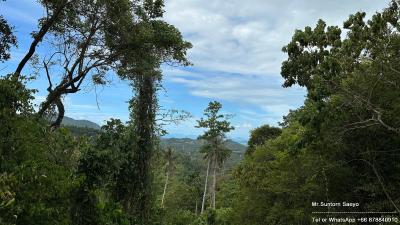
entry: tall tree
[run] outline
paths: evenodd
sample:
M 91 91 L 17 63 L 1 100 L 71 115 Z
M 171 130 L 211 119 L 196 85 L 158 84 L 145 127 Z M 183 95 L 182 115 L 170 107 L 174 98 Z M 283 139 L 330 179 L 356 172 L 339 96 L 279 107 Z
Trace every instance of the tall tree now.
M 288 87 L 297 84 L 307 88 L 307 96 L 304 106 L 290 113 L 285 119 L 282 134 L 257 148 L 236 171 L 240 190 L 235 208 L 235 224 L 249 223 L 254 224 L 308 224 L 309 216 L 314 209 L 309 202 L 313 201 L 336 202 L 344 199 L 359 203 L 358 210 L 381 212 L 388 211 L 399 214 L 400 195 L 395 191 L 399 188 L 398 175 L 400 171 L 397 162 L 399 158 L 398 149 L 392 147 L 400 144 L 398 129 L 400 123 L 399 64 L 400 57 L 399 50 L 400 37 L 399 32 L 399 1 L 392 1 L 388 8 L 374 14 L 371 19 L 365 20 L 365 13 L 359 12 L 349 16 L 343 27 L 347 34 L 343 37 L 341 28 L 334 26 L 328 26 L 320 19 L 314 28 L 306 27 L 302 30 L 296 30 L 290 43 L 282 49 L 288 54 L 288 59 L 282 63 L 282 75 L 285 80 L 284 86 Z M 338 209 L 327 208 L 332 212 Z
M 62 13 L 67 15 L 63 17 L 61 21 L 53 24 L 48 29 L 46 42 L 50 46 L 51 53 L 47 56 L 42 56 L 42 62 L 40 68 L 44 70 L 48 80 L 49 85 L 47 89 L 49 93 L 46 99 L 40 106 L 38 114 L 41 118 L 45 113 L 54 103 L 57 108 L 58 112 L 57 118 L 52 125 L 57 128 L 61 123 L 65 112 L 62 97 L 68 94 L 72 94 L 78 92 L 86 77 L 91 76 L 92 81 L 95 85 L 100 84 L 106 84 L 105 77 L 107 72 L 117 69 L 120 56 L 125 48 L 121 44 L 115 45 L 114 41 L 119 40 L 123 43 L 122 38 L 127 35 L 125 30 L 129 30 L 134 24 L 132 17 L 134 16 L 134 4 L 127 0 L 109 1 L 74 0 L 69 2 L 74 8 L 66 7 Z M 42 3 L 47 7 L 46 3 Z
M 151 182 L 152 178 L 152 174 L 150 170 L 150 161 L 153 155 L 155 142 L 157 137 L 156 116 L 158 107 L 157 92 L 161 86 L 162 74 L 160 67 L 162 63 L 174 63 L 182 65 L 191 65 L 186 58 L 186 50 L 191 47 L 190 43 L 183 40 L 181 33 L 174 27 L 161 20 L 162 13 L 163 1 L 157 0 L 155 1 L 147 0 L 141 9 L 141 14 L 143 19 L 137 27 L 136 25 L 133 35 L 129 37 L 133 39 L 133 44 L 126 46 L 126 50 L 121 60 L 121 67 L 118 74 L 123 78 L 131 81 L 135 96 L 130 100 L 130 143 L 126 148 L 127 161 L 122 167 L 118 176 L 118 186 L 116 190 L 116 194 L 124 206 L 125 210 L 129 212 L 132 216 L 134 223 L 141 224 L 150 224 L 151 211 L 153 202 Z M 147 44 L 140 45 L 134 44 L 136 40 Z
M 197 128 L 206 128 L 205 133 L 198 138 L 206 141 L 206 145 L 203 146 L 202 151 L 205 155 L 208 162 L 207 172 L 205 184 L 205 188 L 203 196 L 202 207 L 202 213 L 204 210 L 205 198 L 206 194 L 208 175 L 210 167 L 211 166 L 213 174 L 213 182 L 211 188 L 211 204 L 213 209 L 215 209 L 216 190 L 217 182 L 217 173 L 220 168 L 222 164 L 229 156 L 231 151 L 224 147 L 224 143 L 227 133 L 234 129 L 234 127 L 230 125 L 229 116 L 218 113 L 222 107 L 222 104 L 216 101 L 209 103 L 208 107 L 205 109 L 204 114 L 206 118 L 202 118 L 196 122 L 198 122 Z

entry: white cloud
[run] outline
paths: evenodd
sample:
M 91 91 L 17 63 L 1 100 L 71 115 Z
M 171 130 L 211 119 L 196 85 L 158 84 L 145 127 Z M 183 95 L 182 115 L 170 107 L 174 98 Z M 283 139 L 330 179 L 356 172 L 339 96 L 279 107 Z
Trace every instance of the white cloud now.
M 186 38 L 194 44 L 194 48 L 190 51 L 190 56 L 196 67 L 218 71 L 264 75 L 273 74 L 277 75 L 280 69 L 280 65 L 285 56 L 280 51 L 283 46 L 288 43 L 295 29 L 301 29 L 308 25 L 314 26 L 319 18 L 326 20 L 329 24 L 340 25 L 352 13 L 361 10 L 372 13 L 385 7 L 389 1 L 375 0 L 339 0 L 335 1 L 327 0 L 253 0 L 249 1 L 235 0 L 226 1 L 218 0 L 205 2 L 201 0 L 168 0 L 166 4 L 166 20 L 180 29 Z
M 241 118 L 259 122 L 257 123 L 267 122 L 275 124 L 282 119 L 282 116 L 287 114 L 290 109 L 294 109 L 300 106 L 303 102 L 303 96 L 306 94 L 303 88 L 296 87 L 285 89 L 281 87 L 281 79 L 278 77 L 246 76 L 230 74 L 212 74 L 202 75 L 200 71 L 194 78 L 189 73 L 187 76 L 171 77 L 167 76 L 169 81 L 182 84 L 188 86 L 190 95 L 212 99 L 229 101 L 236 104 L 240 107 L 239 111 Z M 247 108 L 257 107 L 265 113 L 255 113 Z
M 167 0 L 165 20 L 176 26 L 194 46 L 189 53 L 189 58 L 194 64 L 193 69 L 185 70 L 178 68 L 165 68 L 165 77 L 168 82 L 173 82 L 188 87 L 189 95 L 232 102 L 237 104 L 239 113 L 235 122 L 238 128 L 233 134 L 238 135 L 247 134 L 249 129 L 264 123 L 276 124 L 288 111 L 301 105 L 305 91 L 297 87 L 287 89 L 281 88 L 280 66 L 286 56 L 281 52 L 281 48 L 290 41 L 295 29 L 302 29 L 306 26 L 314 26 L 319 18 L 324 19 L 330 25 L 341 25 L 348 15 L 360 10 L 366 11 L 369 16 L 374 12 L 386 7 L 389 1 L 375 0 L 233 0 L 226 1 L 220 0 L 204 1 L 200 0 Z M 121 98 L 121 92 L 108 92 L 99 112 L 95 103 L 85 104 L 66 99 L 66 115 L 79 119 L 87 119 L 100 123 L 111 117 L 127 118 L 127 111 L 119 111 L 121 107 L 116 107 L 110 97 Z M 18 5 L 13 1 L 7 1 L 1 4 L 1 14 L 5 14 L 11 22 L 17 22 L 17 31 L 27 26 L 36 24 L 38 18 L 43 16 L 43 10 L 34 1 L 26 0 L 18 0 Z M 195 119 L 190 119 L 169 132 L 194 131 Z M 13 51 L 13 58 L 21 58 L 21 52 Z M 172 103 L 176 100 L 166 98 L 163 103 Z M 41 101 L 45 99 L 39 96 Z
M 194 96 L 230 101 L 238 104 L 240 113 L 239 117 L 243 120 L 256 125 L 263 123 L 268 123 L 276 125 L 289 110 L 299 107 L 303 102 L 305 91 L 298 87 L 285 89 L 281 87 L 283 81 L 279 74 L 281 65 L 286 56 L 281 51 L 282 47 L 288 43 L 296 29 L 302 29 L 306 26 L 314 27 L 320 18 L 326 21 L 328 25 L 337 25 L 341 27 L 343 21 L 347 19 L 349 15 L 358 11 L 365 11 L 369 16 L 387 6 L 389 1 L 375 0 L 306 0 L 251 0 L 247 1 L 237 0 L 226 1 L 222 0 L 205 1 L 199 0 L 168 0 L 166 4 L 166 20 L 177 27 L 194 46 L 189 55 L 190 60 L 194 63 L 194 71 L 189 72 L 177 69 L 166 69 L 165 73 L 168 81 L 177 83 L 188 87 L 189 93 Z
M 234 125 L 235 129 L 240 129 L 244 128 L 245 129 L 249 129 L 253 127 L 253 125 L 247 122 L 244 123 L 236 125 Z
M 0 3 L 1 11 L 5 10 L 3 11 L 5 12 L 1 12 L 2 16 L 4 13 L 7 19 L 14 21 L 18 21 L 21 23 L 29 24 L 30 25 L 37 24 L 39 18 L 44 16 L 45 12 L 41 6 L 37 2 L 29 0 L 18 0 L 18 4 L 16 4 L 15 0 L 14 1 L 2 2 Z M 16 28 L 18 32 L 19 27 L 17 25 Z M 28 12 L 26 11 L 29 10 Z
M 83 119 L 92 121 L 100 125 L 104 125 L 106 121 L 112 118 L 117 118 L 123 121 L 128 121 L 128 115 L 125 111 L 117 110 L 112 106 L 106 103 L 99 103 L 99 106 L 94 102 L 91 104 L 78 103 L 78 98 L 73 98 L 66 96 L 63 101 L 66 110 L 65 115 L 71 117 L 75 119 Z
M 64 105 L 67 109 L 72 111 L 91 110 L 99 110 L 99 107 L 97 105 L 89 104 L 78 104 L 73 101 L 69 96 L 65 96 L 63 100 Z

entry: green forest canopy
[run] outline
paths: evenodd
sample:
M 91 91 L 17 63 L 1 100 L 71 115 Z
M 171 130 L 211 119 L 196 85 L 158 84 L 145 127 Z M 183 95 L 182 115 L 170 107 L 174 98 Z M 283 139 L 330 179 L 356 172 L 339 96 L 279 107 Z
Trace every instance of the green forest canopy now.
M 314 208 L 311 202 L 359 202 L 358 212 L 390 212 L 392 217 L 400 214 L 399 174 L 400 118 L 400 10 L 398 1 L 392 1 L 387 8 L 366 20 L 363 12 L 354 13 L 343 23 L 343 27 L 329 26 L 321 19 L 314 26 L 296 30 L 290 42 L 282 48 L 287 58 L 282 64 L 281 74 L 284 79 L 284 88 L 299 85 L 306 88 L 307 94 L 304 105 L 285 116 L 280 128 L 263 126 L 252 131 L 247 153 L 240 162 L 223 169 L 230 150 L 224 135 L 231 130 L 229 118 L 217 112 L 223 106 L 217 102 L 211 102 L 198 126 L 206 129 L 202 139 L 201 156 L 194 157 L 177 149 L 165 149 L 159 143 L 163 130 L 157 125 L 156 114 L 158 109 L 157 92 L 162 82 L 160 64 L 170 60 L 189 67 L 186 52 L 192 45 L 184 40 L 177 29 L 163 21 L 163 0 L 128 1 L 90 0 L 41 0 L 48 13 L 39 23 L 39 31 L 33 34 L 31 46 L 13 74 L 2 74 L 0 81 L 0 223 L 7 225 L 45 224 L 82 225 L 118 224 L 133 225 L 163 224 L 167 225 L 238 224 L 312 224 L 312 213 L 319 210 L 342 211 L 340 208 Z M 111 119 L 97 132 L 85 135 L 85 130 L 77 131 L 60 125 L 64 117 L 63 95 L 77 93 L 83 79 L 90 78 L 101 84 L 108 71 L 112 71 L 131 84 L 133 94 L 130 104 L 130 119 L 126 124 L 117 119 Z M 51 58 L 43 61 L 49 84 L 48 95 L 37 113 L 33 108 L 34 91 L 26 88 L 32 74 L 24 74 L 23 68 L 29 60 L 34 60 L 35 48 L 46 37 L 53 37 L 63 48 L 66 61 L 57 61 L 62 81 L 54 85 L 48 67 L 55 65 Z M 0 16 L 0 61 L 8 60 L 10 47 L 17 45 L 12 26 Z M 207 185 L 208 172 L 211 167 L 213 172 L 211 186 Z M 56 119 L 49 124 L 47 115 L 56 115 Z M 103 45 L 105 49 L 95 49 L 96 45 Z M 378 218 L 384 214 L 374 213 Z

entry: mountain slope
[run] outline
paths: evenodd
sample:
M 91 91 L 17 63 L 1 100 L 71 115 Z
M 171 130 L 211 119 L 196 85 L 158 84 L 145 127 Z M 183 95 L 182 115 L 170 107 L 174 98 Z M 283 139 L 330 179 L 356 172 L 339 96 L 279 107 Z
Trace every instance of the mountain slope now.
M 81 127 L 84 128 L 90 128 L 98 130 L 100 130 L 100 126 L 97 124 L 88 120 L 77 120 L 66 116 L 63 118 L 62 125 L 65 126 Z
M 204 145 L 204 141 L 202 140 L 187 138 L 161 138 L 160 143 L 160 147 L 164 149 L 170 147 L 175 151 L 189 156 L 194 159 L 202 159 L 203 155 L 199 152 L 202 145 Z M 84 135 L 89 136 L 93 136 L 97 135 L 100 131 L 100 126 L 93 122 L 86 120 L 78 120 L 68 117 L 64 117 L 62 124 L 63 126 L 68 127 L 71 132 L 75 135 L 79 136 Z M 226 167 L 230 168 L 240 161 L 243 157 L 247 147 L 244 145 L 232 140 L 227 140 L 226 147 L 232 150 L 232 154 L 226 163 Z
M 165 148 L 170 147 L 178 151 L 194 152 L 198 152 L 203 144 L 205 144 L 203 140 L 192 139 L 188 138 L 162 138 L 161 141 L 160 145 Z M 237 153 L 245 152 L 247 147 L 243 145 L 232 140 L 227 140 L 226 146 L 234 152 L 239 152 Z
M 171 147 L 175 151 L 184 154 L 186 154 L 193 158 L 198 158 L 198 159 L 203 157 L 199 151 L 204 142 L 203 140 L 192 139 L 188 138 L 162 138 L 160 142 L 161 148 L 166 148 Z M 247 147 L 241 144 L 231 140 L 227 140 L 226 147 L 232 150 L 232 153 L 229 159 L 227 160 L 226 165 L 227 168 L 230 168 L 239 162 L 243 157 Z

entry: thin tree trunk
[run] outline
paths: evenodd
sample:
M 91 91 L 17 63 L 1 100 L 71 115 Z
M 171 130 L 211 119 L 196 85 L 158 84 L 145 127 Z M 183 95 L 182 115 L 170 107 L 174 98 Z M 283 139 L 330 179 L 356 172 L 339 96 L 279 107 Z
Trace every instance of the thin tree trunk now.
M 197 217 L 198 209 L 198 202 L 196 199 L 195 208 L 195 214 Z
M 213 177 L 212 194 L 212 208 L 215 209 L 216 192 L 216 175 L 217 163 L 215 158 L 214 157 L 213 173 Z
M 207 170 L 206 175 L 206 177 L 204 189 L 203 197 L 202 201 L 201 214 L 204 212 L 204 208 L 206 196 L 207 188 L 208 181 L 209 171 L 211 160 L 211 158 L 208 162 Z
M 167 172 L 167 175 L 165 184 L 163 194 L 162 196 L 161 207 L 165 206 L 164 205 L 164 200 L 166 193 L 167 186 L 169 177 L 169 172 Z

